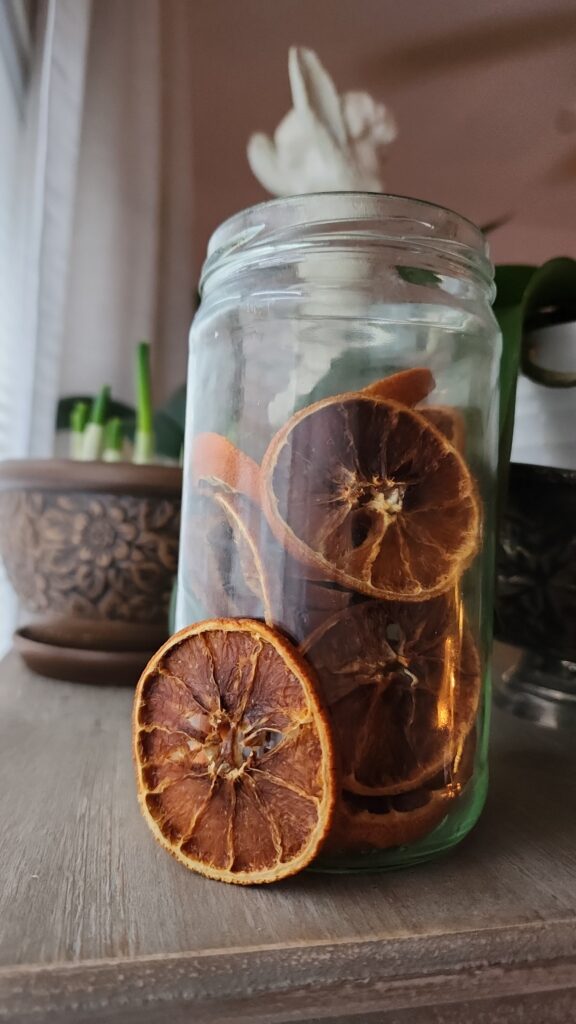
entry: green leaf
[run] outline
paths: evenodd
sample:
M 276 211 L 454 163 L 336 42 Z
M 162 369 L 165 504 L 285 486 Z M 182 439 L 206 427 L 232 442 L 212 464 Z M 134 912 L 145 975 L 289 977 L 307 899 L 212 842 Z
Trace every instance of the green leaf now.
M 521 265 L 500 265 L 495 268 L 495 277 L 497 293 L 494 305 L 494 309 L 519 305 L 522 301 L 526 289 L 531 279 L 539 271 L 536 266 L 519 264 Z
M 415 285 L 427 287 L 437 287 L 441 282 L 441 277 L 433 271 L 423 268 L 398 265 L 396 269 L 400 277 L 407 282 Z
M 163 409 L 155 411 L 153 419 L 155 439 L 156 443 L 156 452 L 160 455 L 178 460 L 183 442 L 184 436 L 184 431 L 182 427 L 165 413 Z
M 121 417 L 112 417 L 105 423 L 104 438 L 104 449 L 114 451 L 121 452 L 123 440 L 122 425 Z
M 185 428 L 186 402 L 186 386 L 185 384 L 178 388 L 172 395 L 161 407 L 159 411 L 164 416 L 172 421 L 183 432 Z
M 67 430 L 69 427 L 71 414 L 75 405 L 80 402 L 85 403 L 91 408 L 93 401 L 93 395 L 82 395 L 80 396 L 68 396 L 60 399 L 57 406 L 56 425 L 56 430 Z M 111 398 L 108 403 L 107 409 L 109 416 L 118 416 L 124 421 L 128 418 L 133 418 L 135 414 L 134 409 L 125 403 L 115 400 Z
M 295 411 L 298 411 L 322 399 L 341 392 L 349 391 L 351 386 L 356 390 L 360 390 L 366 386 L 394 371 L 393 367 L 389 366 L 385 346 L 378 348 L 369 348 L 362 350 L 348 350 L 333 360 L 328 371 L 317 383 L 312 390 L 298 400 Z
M 88 423 L 103 427 L 109 414 L 110 392 L 111 390 L 109 385 L 104 385 L 93 401 L 89 416 Z
M 569 258 L 562 257 L 548 261 L 540 267 L 521 265 L 503 265 L 496 268 L 497 296 L 494 305 L 494 312 L 502 331 L 503 345 L 500 373 L 500 444 L 499 501 L 503 503 L 507 488 L 507 475 L 513 434 L 516 388 L 517 380 L 522 360 L 522 348 L 525 322 L 529 314 L 548 305 L 573 304 L 576 293 L 576 261 Z
M 88 403 L 80 401 L 74 404 L 70 415 L 69 428 L 72 432 L 81 434 L 83 431 L 88 421 L 90 407 Z

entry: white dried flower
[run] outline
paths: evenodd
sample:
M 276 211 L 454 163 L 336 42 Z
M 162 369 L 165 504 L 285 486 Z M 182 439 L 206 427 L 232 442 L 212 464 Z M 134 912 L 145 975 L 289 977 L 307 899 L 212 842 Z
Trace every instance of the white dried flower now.
M 396 124 L 389 110 L 366 93 L 352 92 L 339 96 L 332 80 L 313 51 L 303 48 L 291 47 L 289 53 L 289 72 L 293 107 L 278 125 L 273 140 L 262 133 L 253 134 L 248 143 L 247 154 L 252 171 L 267 191 L 278 196 L 308 193 L 318 191 L 382 191 L 384 186 L 382 174 L 383 150 L 397 137 Z

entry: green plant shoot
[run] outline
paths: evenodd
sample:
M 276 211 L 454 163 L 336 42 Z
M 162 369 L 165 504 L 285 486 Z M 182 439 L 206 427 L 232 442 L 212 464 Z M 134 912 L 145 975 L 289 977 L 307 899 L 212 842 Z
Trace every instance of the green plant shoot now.
M 88 420 L 89 410 L 88 402 L 78 401 L 73 407 L 71 411 L 69 424 L 70 428 L 70 458 L 78 460 L 82 458 L 83 444 L 83 434 Z
M 89 419 L 83 434 L 82 459 L 85 461 L 96 460 L 100 458 L 102 452 L 104 427 L 107 418 L 110 395 L 110 387 L 105 385 L 93 402 Z
M 122 420 L 118 417 L 112 417 L 107 421 L 104 432 L 104 440 L 103 461 L 110 462 L 118 462 L 122 461 L 123 438 L 122 425 Z
M 151 389 L 150 356 L 150 345 L 146 342 L 142 342 L 138 345 L 136 359 L 136 392 L 137 396 L 136 415 L 136 428 L 134 440 L 134 447 L 133 462 L 140 464 L 153 463 L 155 454 L 155 443 Z

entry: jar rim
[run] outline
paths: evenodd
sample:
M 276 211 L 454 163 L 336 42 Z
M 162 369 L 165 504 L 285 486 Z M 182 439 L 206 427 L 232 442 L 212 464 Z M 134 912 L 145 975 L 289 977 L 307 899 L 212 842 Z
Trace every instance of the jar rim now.
M 393 242 L 434 247 L 440 254 L 456 256 L 474 266 L 489 283 L 494 277 L 486 239 L 480 228 L 467 218 L 450 209 L 428 201 L 395 194 L 339 191 L 311 193 L 271 199 L 249 207 L 230 216 L 213 232 L 208 245 L 207 256 L 202 273 L 201 287 L 212 272 L 242 256 L 262 254 L 273 246 L 292 245 L 301 237 L 308 246 L 319 240 L 325 241 L 329 235 L 375 243 Z

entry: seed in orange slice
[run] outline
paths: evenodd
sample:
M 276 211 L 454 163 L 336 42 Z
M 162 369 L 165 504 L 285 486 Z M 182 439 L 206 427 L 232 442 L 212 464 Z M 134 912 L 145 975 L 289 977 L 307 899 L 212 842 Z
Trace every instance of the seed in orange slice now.
M 480 686 L 479 664 L 474 644 L 451 595 L 420 603 L 366 602 L 347 609 L 324 623 L 301 647 L 316 671 L 332 718 L 335 740 L 342 761 L 343 788 L 355 793 L 370 796 L 396 794 L 419 787 L 451 763 L 474 722 L 478 706 Z
M 261 466 L 263 508 L 276 537 L 298 561 L 335 582 L 374 597 L 412 601 L 432 597 L 450 588 L 477 551 L 480 529 L 479 505 L 473 480 L 461 455 L 419 412 L 389 400 L 353 393 L 320 401 L 296 414 L 272 439 Z
M 427 368 L 415 367 L 385 377 L 362 389 L 362 394 L 393 400 L 408 406 L 413 406 L 424 400 L 435 387 L 435 380 L 432 374 Z
M 306 867 L 318 852 L 332 824 L 336 793 L 334 751 L 329 725 L 310 669 L 294 647 L 271 628 L 250 619 L 223 619 L 201 622 L 176 634 L 157 652 L 144 671 L 136 689 L 133 718 L 133 741 L 139 800 L 144 817 L 158 841 L 185 866 L 214 879 L 243 885 L 277 881 Z
M 196 435 L 191 445 L 191 479 L 194 484 L 207 484 L 217 487 L 223 484 L 235 491 L 245 494 L 255 503 L 259 502 L 260 487 L 259 482 L 259 466 L 252 458 L 240 450 L 224 436 L 216 433 L 208 432 Z
M 458 409 L 448 406 L 425 406 L 418 410 L 421 415 L 441 432 L 460 453 L 465 452 L 465 428 L 464 417 Z

